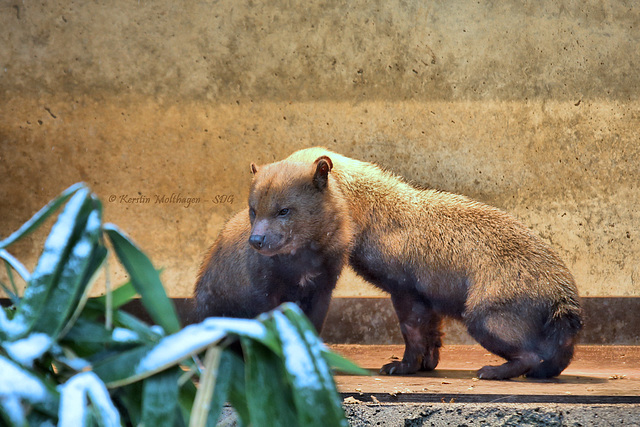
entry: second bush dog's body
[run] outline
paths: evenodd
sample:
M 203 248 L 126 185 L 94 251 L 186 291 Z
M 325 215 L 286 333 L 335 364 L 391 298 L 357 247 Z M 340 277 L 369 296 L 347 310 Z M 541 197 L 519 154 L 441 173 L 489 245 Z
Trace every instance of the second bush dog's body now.
M 499 366 L 486 366 L 478 372 L 480 378 L 501 379 L 524 375 L 544 378 L 558 375 L 571 361 L 576 336 L 582 325 L 578 294 L 572 275 L 556 254 L 540 239 L 513 217 L 497 209 L 455 194 L 415 188 L 373 164 L 350 159 L 322 148 L 312 148 L 294 153 L 286 160 L 312 162 L 320 156 L 327 156 L 333 163 L 332 173 L 346 199 L 354 228 L 349 263 L 358 274 L 390 294 L 399 319 L 406 346 L 403 359 L 383 366 L 382 371 L 391 374 L 404 374 L 434 369 L 439 359 L 441 316 L 448 316 L 461 320 L 475 339 L 488 350 L 506 359 L 506 363 Z

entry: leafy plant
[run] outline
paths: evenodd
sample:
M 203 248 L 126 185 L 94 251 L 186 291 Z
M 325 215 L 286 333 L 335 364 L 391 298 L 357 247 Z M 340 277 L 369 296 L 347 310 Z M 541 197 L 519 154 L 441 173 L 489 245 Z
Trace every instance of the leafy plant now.
M 206 426 L 215 425 L 226 401 L 232 403 L 241 425 L 347 425 L 330 367 L 361 375 L 366 372 L 327 349 L 297 305 L 286 304 L 255 319 L 210 318 L 182 329 L 175 308 L 163 289 L 158 272 L 144 253 L 117 226 L 102 223 L 102 205 L 84 184 L 75 184 L 49 203 L 14 233 L 0 243 L 0 257 L 4 262 L 9 283 L 0 283 L 13 305 L 0 311 L 0 420 L 9 425 L 101 425 Z M 32 274 L 6 248 L 32 232 L 63 205 L 63 209 L 52 228 Z M 130 281 L 112 292 L 108 287 L 104 297 L 89 298 L 90 289 L 105 266 L 108 255 L 107 240 L 130 277 Z M 151 326 L 122 310 L 121 306 L 138 294 L 156 326 Z M 18 294 L 14 272 L 28 284 L 21 298 Z

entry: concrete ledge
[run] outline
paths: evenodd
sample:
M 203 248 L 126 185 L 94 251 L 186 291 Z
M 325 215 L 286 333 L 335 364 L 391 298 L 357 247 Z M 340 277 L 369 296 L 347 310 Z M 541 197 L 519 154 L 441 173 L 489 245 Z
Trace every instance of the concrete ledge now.
M 439 367 L 434 371 L 405 376 L 381 376 L 376 374 L 377 368 L 394 356 L 402 356 L 402 346 L 377 346 L 335 345 L 331 348 L 373 372 L 371 377 L 336 375 L 335 380 L 344 400 L 344 407 L 351 426 L 387 425 L 391 426 L 488 425 L 494 426 L 639 425 L 640 414 L 640 347 L 622 346 L 578 346 L 574 360 L 558 378 L 546 380 L 534 380 L 521 378 L 504 381 L 488 381 L 475 379 L 475 370 L 486 364 L 502 363 L 499 358 L 489 354 L 479 346 L 443 346 Z
M 381 346 L 367 345 L 331 345 L 332 349 L 373 373 L 369 376 L 335 375 L 335 381 L 346 402 L 363 403 L 466 403 L 592 404 L 629 404 L 640 405 L 640 346 L 578 346 L 572 363 L 556 378 L 541 380 L 521 377 L 505 381 L 479 380 L 476 376 L 477 370 L 486 365 L 496 365 L 504 363 L 503 359 L 488 352 L 479 345 L 451 345 L 442 347 L 439 366 L 433 371 L 401 376 L 380 375 L 378 371 L 381 366 L 393 359 L 401 357 L 404 349 L 402 345 Z

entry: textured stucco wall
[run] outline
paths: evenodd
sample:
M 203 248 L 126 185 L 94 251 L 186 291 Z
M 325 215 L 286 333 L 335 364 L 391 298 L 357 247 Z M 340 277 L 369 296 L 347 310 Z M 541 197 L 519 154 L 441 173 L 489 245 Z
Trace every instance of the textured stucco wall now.
M 0 238 L 9 234 L 51 198 L 76 181 L 85 180 L 104 201 L 106 219 L 124 227 L 164 270 L 163 277 L 172 297 L 190 296 L 200 260 L 229 216 L 244 205 L 250 180 L 249 163 L 277 160 L 300 148 L 319 144 L 356 158 L 375 161 L 419 184 L 461 193 L 512 212 L 552 244 L 571 266 L 583 295 L 640 296 L 638 261 L 640 253 L 640 138 L 640 9 L 631 1 L 468 1 L 294 2 L 192 1 L 38 2 L 13 0 L 0 3 Z M 13 247 L 12 252 L 32 267 L 45 234 L 40 233 Z M 372 288 L 346 273 L 339 284 L 339 296 L 377 295 Z M 200 199 L 188 205 L 158 202 L 173 195 Z M 112 262 L 117 282 L 125 278 Z M 221 196 L 233 196 L 233 203 L 220 203 Z

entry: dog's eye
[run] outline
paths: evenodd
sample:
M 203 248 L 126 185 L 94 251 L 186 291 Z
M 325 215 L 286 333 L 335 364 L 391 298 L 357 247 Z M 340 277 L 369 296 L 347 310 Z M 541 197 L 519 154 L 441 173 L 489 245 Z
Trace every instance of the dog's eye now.
M 254 209 L 252 208 L 250 208 L 249 212 L 250 220 L 256 219 L 255 218 L 256 214 Z
M 288 215 L 290 211 L 291 210 L 287 208 L 283 208 L 278 212 L 278 216 L 282 216 L 281 217 Z

